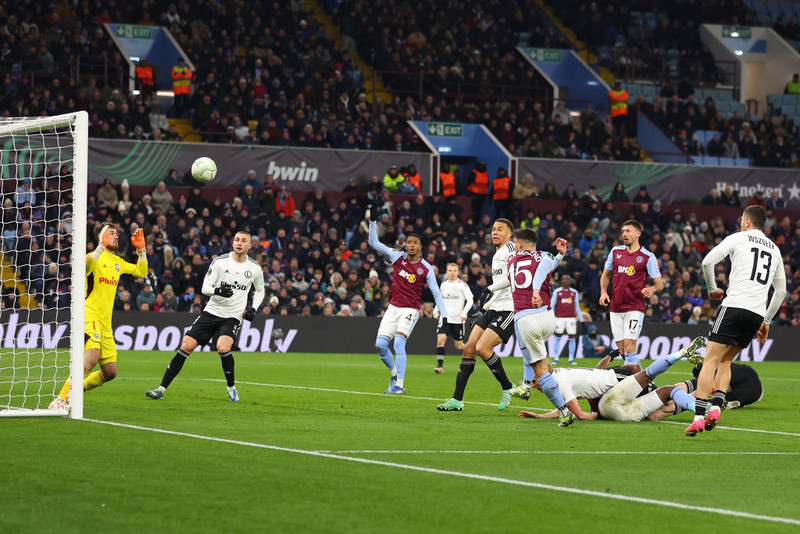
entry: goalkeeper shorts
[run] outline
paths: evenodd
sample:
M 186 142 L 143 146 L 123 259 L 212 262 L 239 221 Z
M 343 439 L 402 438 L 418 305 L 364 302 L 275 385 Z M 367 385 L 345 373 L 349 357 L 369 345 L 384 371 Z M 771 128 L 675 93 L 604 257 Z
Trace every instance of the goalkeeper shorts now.
M 110 363 L 115 363 L 117 360 L 117 351 L 115 342 L 111 328 L 104 325 L 95 319 L 87 318 L 85 322 L 85 345 L 84 350 L 99 349 L 101 353 L 99 361 L 100 366 Z

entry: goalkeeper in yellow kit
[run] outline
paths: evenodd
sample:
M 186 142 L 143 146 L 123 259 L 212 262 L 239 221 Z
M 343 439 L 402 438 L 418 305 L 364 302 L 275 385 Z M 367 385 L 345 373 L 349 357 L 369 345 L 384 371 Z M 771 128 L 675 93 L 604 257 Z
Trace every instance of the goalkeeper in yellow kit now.
M 134 265 L 123 260 L 115 254 L 119 247 L 119 237 L 116 229 L 109 223 L 103 223 L 95 227 L 95 235 L 99 244 L 97 248 L 86 257 L 85 339 L 84 366 L 85 377 L 83 383 L 84 391 L 91 390 L 117 377 L 117 351 L 111 327 L 113 307 L 120 276 L 129 273 L 135 277 L 146 277 L 148 270 L 144 234 L 141 228 L 136 231 L 131 238 L 131 242 L 137 250 L 138 262 Z M 57 396 L 50 405 L 51 409 L 66 409 L 70 388 L 70 379 L 68 379 Z M 98 363 L 100 367 L 96 372 L 90 372 Z

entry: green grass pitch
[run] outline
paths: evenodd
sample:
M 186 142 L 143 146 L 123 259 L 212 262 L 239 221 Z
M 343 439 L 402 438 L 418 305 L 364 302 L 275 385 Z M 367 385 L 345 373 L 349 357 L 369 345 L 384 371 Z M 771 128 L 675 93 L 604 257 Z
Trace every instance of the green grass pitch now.
M 464 413 L 439 413 L 434 406 L 451 395 L 459 358 L 448 356 L 444 375 L 433 374 L 434 356 L 409 356 L 405 396 L 382 396 L 389 375 L 375 354 L 236 354 L 236 376 L 242 402 L 228 403 L 219 358 L 213 353 L 194 353 L 162 401 L 146 399 L 144 390 L 157 386 L 171 355 L 163 352 L 120 352 L 120 378 L 86 394 L 85 422 L 53 418 L 0 418 L 0 533 L 114 533 L 387 532 L 566 532 L 800 532 L 800 417 L 800 364 L 773 362 L 755 364 L 765 388 L 764 400 L 753 406 L 724 413 L 719 428 L 692 439 L 682 435 L 691 414 L 656 423 L 582 422 L 568 428 L 558 428 L 555 421 L 518 419 L 519 409 L 547 409 L 547 399 L 537 392 L 528 403 L 516 399 L 506 411 L 498 412 L 499 387 L 489 371 L 480 365 L 470 379 Z M 661 385 L 687 378 L 691 366 L 681 361 L 657 380 Z M 503 360 L 512 380 L 521 377 L 521 359 Z

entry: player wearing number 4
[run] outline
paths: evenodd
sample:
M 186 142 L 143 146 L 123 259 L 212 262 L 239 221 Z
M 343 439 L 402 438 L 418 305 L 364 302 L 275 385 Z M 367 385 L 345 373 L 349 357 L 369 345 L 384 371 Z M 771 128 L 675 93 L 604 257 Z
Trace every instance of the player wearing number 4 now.
M 636 351 L 637 341 L 641 332 L 646 302 L 654 293 L 662 290 L 664 285 L 655 255 L 640 246 L 639 239 L 642 232 L 642 225 L 633 219 L 623 223 L 621 230 L 622 245 L 612 248 L 608 255 L 600 281 L 601 291 L 599 302 L 601 306 L 608 306 L 610 301 L 610 319 L 613 337 L 626 364 L 640 366 Z M 608 290 L 609 280 L 613 275 L 613 295 L 609 299 Z M 645 286 L 648 275 L 653 279 L 653 286 Z
M 138 262 L 134 265 L 123 260 L 113 253 L 119 249 L 119 238 L 117 230 L 109 223 L 103 223 L 95 227 L 95 236 L 99 242 L 97 248 L 86 257 L 85 342 L 84 362 L 85 376 L 83 383 L 84 392 L 96 388 L 117 377 L 117 351 L 111 327 L 113 308 L 118 283 L 122 274 L 130 274 L 136 277 L 145 277 L 148 271 L 144 234 L 141 228 L 136 231 L 131 238 L 131 242 L 137 250 Z M 72 379 L 67 379 L 57 397 L 50 404 L 49 409 L 66 409 Z M 99 370 L 89 374 L 98 362 L 100 366 Z
M 238 333 L 243 318 L 252 321 L 265 296 L 264 283 L 261 266 L 246 255 L 251 247 L 251 235 L 245 231 L 239 231 L 234 236 L 231 253 L 219 256 L 212 261 L 206 273 L 202 287 L 202 293 L 210 298 L 208 302 L 189 330 L 183 338 L 180 348 L 169 364 L 159 387 L 146 391 L 146 397 L 153 399 L 162 399 L 166 390 L 179 373 L 189 355 L 199 346 L 212 341 L 219 354 L 227 384 L 228 400 L 234 402 L 240 401 L 239 394 L 235 386 L 234 359 L 231 350 Z M 251 306 L 247 307 L 248 298 L 251 288 L 255 289 Z
M 766 220 L 766 210 L 760 206 L 748 206 L 743 212 L 740 223 L 741 231 L 727 237 L 709 252 L 702 262 L 703 273 L 707 284 L 710 300 L 723 300 L 709 335 L 704 363 L 698 377 L 694 421 L 685 431 L 686 436 L 693 436 L 705 430 L 713 430 L 719 419 L 731 377 L 731 363 L 743 348 L 747 347 L 756 334 L 759 342 L 764 343 L 769 335 L 769 324 L 783 302 L 786 292 L 786 279 L 781 254 L 778 248 L 762 231 Z M 723 261 L 730 256 L 731 266 L 727 296 L 716 285 L 714 266 Z M 775 289 L 767 308 L 770 286 Z M 710 408 L 707 403 L 713 387 L 714 393 Z
M 390 260 L 393 267 L 393 280 L 390 292 L 389 305 L 381 321 L 376 338 L 375 345 L 382 361 L 390 369 L 390 382 L 385 394 L 405 394 L 404 383 L 407 357 L 406 350 L 407 340 L 414 328 L 419 317 L 422 292 L 426 283 L 434 297 L 435 302 L 444 322 L 448 322 L 447 309 L 442 298 L 432 266 L 422 258 L 422 247 L 421 238 L 415 234 L 409 234 L 406 240 L 405 252 L 391 249 L 379 241 L 375 221 L 371 221 L 369 209 L 365 216 L 369 227 L 369 246 Z M 388 346 L 393 342 L 396 363 Z

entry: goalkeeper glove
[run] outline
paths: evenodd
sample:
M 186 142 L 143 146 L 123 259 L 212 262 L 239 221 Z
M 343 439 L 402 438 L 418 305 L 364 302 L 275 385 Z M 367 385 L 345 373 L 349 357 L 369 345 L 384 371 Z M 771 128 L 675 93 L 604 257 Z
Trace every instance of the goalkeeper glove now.
M 256 310 L 253 308 L 248 308 L 243 315 L 244 319 L 249 321 L 253 321 L 253 318 L 254 320 L 256 314 Z
M 231 297 L 234 293 L 232 288 L 226 283 L 222 283 L 219 288 L 215 288 L 214 293 L 215 295 L 227 298 Z
M 138 250 L 136 251 L 145 249 L 146 245 L 143 229 L 139 228 L 131 237 L 131 244 Z
M 487 287 L 483 291 L 478 300 L 478 307 L 482 310 L 487 302 L 491 299 L 493 295 L 493 291 Z
M 110 233 L 112 226 L 106 225 L 101 231 L 99 235 L 99 242 L 101 247 L 107 248 L 110 243 L 111 238 Z

